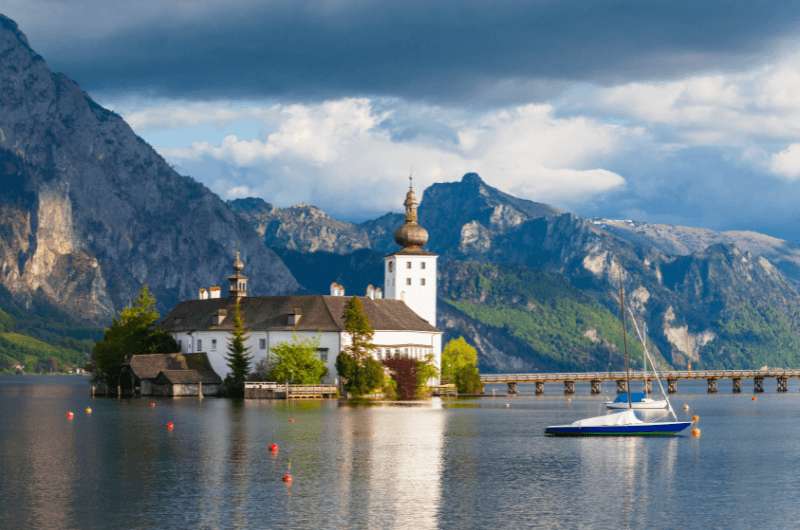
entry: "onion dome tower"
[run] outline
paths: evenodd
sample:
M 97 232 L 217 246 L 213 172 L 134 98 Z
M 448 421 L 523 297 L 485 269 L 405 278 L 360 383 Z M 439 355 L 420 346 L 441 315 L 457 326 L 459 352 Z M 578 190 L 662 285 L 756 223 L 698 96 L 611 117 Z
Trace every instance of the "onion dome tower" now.
M 242 274 L 245 265 L 241 259 L 239 251 L 237 251 L 233 263 L 233 274 L 228 277 L 229 283 L 229 297 L 235 299 L 239 299 L 247 296 L 247 284 L 248 278 Z
M 385 299 L 403 300 L 407 306 L 433 326 L 436 326 L 437 280 L 437 256 L 423 248 L 429 240 L 428 231 L 418 223 L 418 205 L 411 178 L 409 176 L 409 187 L 404 201 L 405 211 L 405 222 L 395 232 L 394 237 L 396 242 L 401 248 L 397 251 L 385 257 L 384 286 Z
M 417 211 L 418 203 L 416 199 L 411 178 L 409 176 L 409 188 L 404 202 L 405 210 L 405 223 L 396 230 L 394 235 L 395 241 L 404 250 L 412 252 L 417 251 L 422 251 L 422 247 L 428 242 L 428 231 L 418 223 L 418 215 Z

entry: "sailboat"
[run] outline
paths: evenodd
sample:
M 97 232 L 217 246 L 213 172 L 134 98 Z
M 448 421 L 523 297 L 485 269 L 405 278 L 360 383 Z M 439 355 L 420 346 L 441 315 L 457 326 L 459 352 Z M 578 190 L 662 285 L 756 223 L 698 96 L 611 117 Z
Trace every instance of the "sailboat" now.
M 630 392 L 625 393 L 626 406 L 623 410 L 605 415 L 581 419 L 570 424 L 549 426 L 545 430 L 545 435 L 558 436 L 596 436 L 600 435 L 613 436 L 672 435 L 678 434 L 692 424 L 687 421 L 679 421 L 671 405 L 655 368 L 655 364 L 650 359 L 654 374 L 667 405 L 667 409 L 675 421 L 646 422 L 637 417 L 633 405 L 633 400 Z M 620 313 L 622 325 L 626 380 L 626 388 L 630 390 L 630 369 L 625 320 L 624 288 L 620 280 Z M 642 335 L 634 318 L 632 319 L 638 336 L 642 340 Z M 645 356 L 649 358 L 646 346 L 643 340 Z
M 643 392 L 633 392 L 630 396 L 630 402 L 631 408 L 639 410 L 661 410 L 668 408 L 668 403 L 666 399 L 653 399 L 649 396 L 647 383 L 645 380 Z M 628 409 L 628 392 L 622 392 L 612 401 L 605 402 L 607 409 Z M 643 362 L 645 378 L 647 377 L 648 369 L 647 363 L 648 355 L 644 353 L 647 349 L 646 340 L 647 334 L 646 327 L 640 338 L 643 349 Z M 636 324 L 635 316 L 631 311 L 631 318 L 638 332 L 638 327 Z

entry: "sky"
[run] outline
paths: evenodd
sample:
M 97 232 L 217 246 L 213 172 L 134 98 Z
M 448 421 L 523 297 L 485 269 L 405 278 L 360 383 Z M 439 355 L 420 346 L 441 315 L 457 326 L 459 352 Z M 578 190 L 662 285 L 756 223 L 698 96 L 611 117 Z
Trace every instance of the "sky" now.
M 457 0 L 385 2 L 362 0 L 245 0 L 108 2 L 104 0 L 6 0 L 2 12 L 15 20 L 50 66 L 74 79 L 100 103 L 116 111 L 182 173 L 195 177 L 225 199 L 257 195 L 278 206 L 310 202 L 341 218 L 358 221 L 400 208 L 409 172 L 420 186 L 459 179 L 465 172 L 476 171 L 490 184 L 515 195 L 551 204 L 585 215 L 702 226 L 722 230 L 757 230 L 800 241 L 800 5 L 799 1 L 555 1 Z

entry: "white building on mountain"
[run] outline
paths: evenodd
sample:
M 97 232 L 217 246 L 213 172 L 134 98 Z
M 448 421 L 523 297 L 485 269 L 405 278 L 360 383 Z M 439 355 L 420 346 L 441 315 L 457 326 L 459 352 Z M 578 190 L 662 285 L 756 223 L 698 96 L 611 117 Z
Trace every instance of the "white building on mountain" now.
M 274 346 L 294 338 L 316 338 L 319 342 L 318 354 L 328 367 L 327 382 L 337 382 L 335 363 L 338 353 L 349 344 L 350 338 L 344 329 L 343 312 L 348 299 L 344 287 L 334 282 L 329 295 L 311 295 L 251 297 L 247 295 L 247 277 L 243 274 L 244 265 L 237 252 L 229 282 L 228 297 L 222 297 L 220 287 L 200 288 L 198 299 L 179 303 L 162 321 L 162 327 L 172 334 L 184 353 L 206 352 L 215 372 L 224 377 L 229 371 L 225 359 L 233 324 L 233 309 L 238 300 L 249 337 L 247 345 L 256 363 L 266 358 Z M 366 314 L 374 330 L 375 358 L 382 359 L 393 357 L 410 357 L 420 359 L 432 355 L 437 368 L 441 368 L 442 332 L 436 328 L 437 256 L 423 249 L 429 234 L 418 222 L 417 213 L 418 204 L 412 186 L 405 198 L 406 221 L 395 233 L 395 240 L 401 248 L 396 252 L 384 257 L 384 289 L 369 287 L 361 300 Z

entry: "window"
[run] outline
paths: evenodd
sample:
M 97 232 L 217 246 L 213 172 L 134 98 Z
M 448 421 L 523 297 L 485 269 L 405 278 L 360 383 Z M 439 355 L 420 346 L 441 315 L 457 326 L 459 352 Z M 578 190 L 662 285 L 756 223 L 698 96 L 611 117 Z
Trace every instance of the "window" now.
M 421 262 L 420 267 L 421 269 L 425 269 L 426 267 L 426 262 L 422 261 L 424 262 Z
M 202 351 L 202 340 L 200 339 L 198 339 L 196 343 L 196 350 L 199 351 L 197 352 Z
M 259 338 L 259 349 L 262 350 L 266 350 L 266 340 L 265 338 L 261 338 L 260 340 Z
M 394 262 L 390 261 L 388 263 L 388 270 L 390 273 L 393 272 L 393 263 Z
M 426 284 L 426 280 L 425 278 L 421 278 L 420 281 L 420 285 L 425 286 Z
M 182 340 L 179 339 L 177 342 L 178 346 L 178 350 L 181 351 L 182 351 Z
M 409 260 L 407 263 L 406 261 L 406 267 L 407 269 L 411 269 L 412 268 L 412 264 Z
M 412 281 L 411 278 L 407 278 L 406 281 L 406 285 L 412 285 Z
M 211 342 L 211 351 L 216 351 L 217 343 L 217 339 L 212 339 Z
M 320 360 L 326 363 L 327 363 L 328 359 L 328 355 L 329 349 L 327 348 L 318 348 L 317 351 Z

